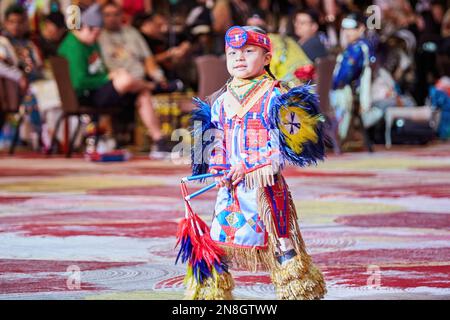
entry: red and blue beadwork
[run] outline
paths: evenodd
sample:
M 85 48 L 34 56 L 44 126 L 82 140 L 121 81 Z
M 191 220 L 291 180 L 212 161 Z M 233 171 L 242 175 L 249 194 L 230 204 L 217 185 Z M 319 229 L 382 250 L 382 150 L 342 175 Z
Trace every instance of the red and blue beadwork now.
M 235 49 L 243 47 L 246 43 L 248 39 L 248 35 L 246 31 L 241 27 L 237 26 L 234 26 L 229 29 L 226 33 L 225 37 L 226 45 L 230 47 Z
M 226 46 L 236 49 L 242 48 L 245 45 L 253 45 L 261 47 L 265 49 L 270 52 L 271 50 L 271 44 L 270 39 L 267 35 L 256 32 L 249 30 L 248 31 L 243 28 L 239 26 L 232 26 L 226 33 L 225 38 Z

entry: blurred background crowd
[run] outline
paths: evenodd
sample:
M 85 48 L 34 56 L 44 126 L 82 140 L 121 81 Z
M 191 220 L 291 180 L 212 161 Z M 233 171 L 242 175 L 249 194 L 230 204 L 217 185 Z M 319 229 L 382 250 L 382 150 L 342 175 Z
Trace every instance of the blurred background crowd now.
M 206 96 L 229 77 L 216 66 L 223 63 L 225 31 L 233 25 L 255 25 L 268 32 L 274 46 L 271 70 L 277 78 L 293 85 L 310 82 L 318 84 L 322 111 L 326 114 L 329 134 L 327 145 L 338 152 L 352 146 L 342 144 L 359 138 L 351 129 L 363 136 L 364 145 L 370 149 L 372 143 L 422 143 L 437 139 L 447 140 L 450 136 L 450 9 L 447 0 L 249 0 L 118 0 L 112 1 L 72 0 L 0 0 L 0 76 L 3 80 L 2 87 L 0 149 L 5 149 L 14 144 L 44 152 L 62 151 L 72 139 L 74 148 L 84 149 L 89 143 L 86 137 L 95 135 L 92 152 L 99 151 L 99 135 L 109 136 L 104 150 L 132 144 L 156 157 L 164 156 L 173 146 L 170 136 L 173 129 L 187 125 L 191 96 Z M 88 106 L 91 110 L 65 110 L 70 89 L 75 93 L 78 106 Z M 62 72 L 64 65 L 51 60 L 54 56 L 64 57 L 68 67 L 71 85 L 64 84 Z M 19 96 L 17 107 L 11 107 L 11 89 L 15 84 Z M 119 107 L 119 112 L 107 112 L 111 106 Z M 213 85 L 206 90 L 202 82 Z M 217 60 L 200 60 L 206 56 Z M 80 17 L 71 5 L 80 10 Z M 66 127 L 58 125 L 65 120 Z

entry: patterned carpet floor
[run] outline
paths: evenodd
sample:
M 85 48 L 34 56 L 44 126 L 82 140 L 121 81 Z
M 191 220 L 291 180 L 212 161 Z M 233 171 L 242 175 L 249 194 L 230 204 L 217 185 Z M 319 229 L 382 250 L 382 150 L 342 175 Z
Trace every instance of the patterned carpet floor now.
M 177 222 L 184 213 L 179 190 L 180 177 L 190 174 L 188 165 L 158 162 L 139 157 L 123 163 L 90 163 L 79 157 L 69 159 L 28 154 L 20 154 L 14 157 L 0 155 L 0 299 L 179 299 L 183 297 L 184 265 L 174 265 L 175 252 L 174 247 Z M 426 146 L 402 147 L 387 151 L 381 148 L 374 153 L 348 153 L 340 156 L 330 155 L 325 162 L 308 169 L 287 168 L 285 175 L 296 203 L 303 236 L 314 261 L 324 272 L 328 288 L 327 299 L 450 299 L 450 143 Z M 267 274 L 233 271 L 237 284 L 234 294 L 237 299 L 275 299 L 274 289 Z M 208 221 L 211 217 L 215 194 L 213 190 L 194 201 L 195 209 Z M 199 185 L 191 185 L 193 191 Z

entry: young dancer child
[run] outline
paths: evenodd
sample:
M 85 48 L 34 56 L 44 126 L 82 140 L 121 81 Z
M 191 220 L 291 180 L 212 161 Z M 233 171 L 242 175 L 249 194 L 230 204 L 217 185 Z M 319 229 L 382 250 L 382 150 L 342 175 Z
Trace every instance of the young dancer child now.
M 203 138 L 200 143 L 194 142 L 193 155 L 193 174 L 226 172 L 223 176 L 216 178 L 218 193 L 210 234 L 212 239 L 224 249 L 228 261 L 234 266 L 254 271 L 259 270 L 269 271 L 279 299 L 320 299 L 327 293 L 322 273 L 315 267 L 306 251 L 298 225 L 296 209 L 281 170 L 286 162 L 301 166 L 306 166 L 324 158 L 324 150 L 321 123 L 323 118 L 318 111 L 317 99 L 308 86 L 297 87 L 290 90 L 272 77 L 269 67 L 271 56 L 271 45 L 269 37 L 260 28 L 235 26 L 229 29 L 226 35 L 226 50 L 227 68 L 232 77 L 213 99 L 212 104 L 197 100 L 198 107 L 193 113 L 193 121 L 202 121 L 200 126 L 194 126 L 194 137 Z M 230 299 L 233 281 L 230 273 L 225 272 L 219 276 L 191 284 L 189 290 L 192 299 Z M 201 158 L 206 154 L 211 154 L 205 158 Z

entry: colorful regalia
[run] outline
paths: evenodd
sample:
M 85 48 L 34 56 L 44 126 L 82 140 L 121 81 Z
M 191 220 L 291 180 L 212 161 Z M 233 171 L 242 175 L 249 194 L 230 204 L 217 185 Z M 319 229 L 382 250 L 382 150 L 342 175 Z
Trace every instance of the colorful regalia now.
M 233 78 L 217 95 L 211 105 L 201 100 L 196 100 L 197 107 L 193 113 L 193 139 L 192 166 L 194 175 L 206 173 L 213 169 L 226 170 L 233 166 L 242 166 L 245 170 L 245 179 L 230 189 L 225 187 L 219 189 L 210 231 L 210 238 L 223 249 L 230 267 L 244 268 L 251 271 L 262 270 L 269 271 L 279 299 L 320 299 L 327 292 L 322 274 L 314 265 L 306 250 L 297 222 L 297 212 L 287 184 L 281 172 L 287 163 L 302 166 L 313 164 L 324 158 L 322 128 L 323 118 L 318 109 L 318 102 L 309 85 L 289 89 L 284 84 L 271 78 L 267 73 L 259 77 L 248 80 Z M 189 298 L 197 299 L 217 299 L 230 298 L 232 287 L 231 276 L 227 271 L 223 276 L 192 284 L 190 290 L 197 293 Z M 224 288 L 218 290 L 222 283 Z
M 271 71 L 276 78 L 292 85 L 298 85 L 302 83 L 296 75 L 296 71 L 305 67 L 309 67 L 313 66 L 313 62 L 308 57 L 299 45 L 290 37 L 273 33 L 269 34 L 272 46 L 272 50 Z
M 353 101 L 353 90 L 357 91 L 361 108 L 361 112 L 364 124 L 371 122 L 367 117 L 369 114 L 368 112 L 371 107 L 371 86 L 372 76 L 370 64 L 374 58 L 373 48 L 370 42 L 365 39 L 360 39 L 351 44 L 338 56 L 333 76 L 333 90 L 331 93 L 331 103 L 335 111 L 339 126 L 338 130 L 340 138 L 344 140 L 347 135 L 350 124 Z

